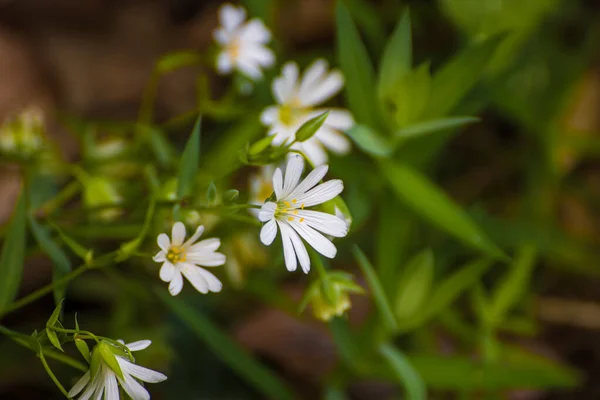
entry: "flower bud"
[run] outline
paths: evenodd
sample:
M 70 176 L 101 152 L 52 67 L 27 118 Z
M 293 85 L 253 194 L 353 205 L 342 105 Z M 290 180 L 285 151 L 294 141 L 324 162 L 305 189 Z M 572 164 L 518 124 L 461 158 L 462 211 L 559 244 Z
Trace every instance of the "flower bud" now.
M 310 302 L 315 317 L 324 321 L 328 321 L 336 316 L 342 316 L 351 306 L 349 293 L 364 293 L 363 289 L 353 281 L 352 275 L 341 271 L 327 272 L 327 276 L 313 282 L 307 291 L 301 305 L 301 310 Z
M 0 128 L 0 152 L 9 153 L 14 153 L 23 156 L 30 156 L 42 149 L 44 138 L 43 132 L 44 130 L 44 119 L 41 110 L 34 108 L 29 108 L 4 123 Z
M 305 122 L 296 132 L 295 137 L 297 142 L 303 142 L 309 139 L 317 133 L 317 132 L 322 126 L 329 115 L 329 111 L 327 111 Z
M 82 181 L 83 189 L 83 198 L 85 206 L 90 208 L 99 207 L 103 207 L 103 209 L 93 214 L 100 219 L 108 221 L 114 220 L 121 215 L 122 211 L 120 208 L 109 207 L 119 205 L 122 199 L 112 182 L 106 178 L 99 176 L 85 176 Z

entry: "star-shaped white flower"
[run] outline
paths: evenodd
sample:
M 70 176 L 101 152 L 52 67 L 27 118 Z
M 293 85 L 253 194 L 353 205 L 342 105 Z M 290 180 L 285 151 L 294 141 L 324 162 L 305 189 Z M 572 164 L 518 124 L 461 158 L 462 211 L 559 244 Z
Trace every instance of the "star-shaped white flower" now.
M 222 288 L 222 283 L 210 272 L 199 266 L 210 267 L 222 266 L 225 262 L 226 256 L 215 251 L 220 247 L 220 238 L 211 238 L 195 243 L 204 231 L 204 226 L 199 226 L 191 238 L 184 242 L 186 235 L 185 224 L 176 221 L 172 229 L 172 240 L 164 233 L 160 234 L 157 239 L 158 246 L 162 249 L 153 257 L 154 261 L 163 263 L 160 272 L 160 277 L 164 282 L 169 282 L 169 292 L 174 296 L 180 293 L 183 286 L 183 275 L 200 293 L 219 292 Z
M 217 71 L 222 74 L 229 74 L 235 69 L 252 80 L 258 80 L 262 78 L 261 68 L 273 66 L 275 59 L 274 53 L 265 46 L 271 39 L 271 34 L 262 22 L 256 18 L 246 22 L 246 10 L 242 7 L 236 7 L 230 4 L 224 4 L 219 11 L 219 18 L 221 26 L 214 31 L 213 35 L 215 40 L 222 48 L 217 58 Z
M 320 105 L 337 94 L 343 88 L 344 82 L 343 76 L 339 70 L 328 71 L 328 65 L 325 60 L 319 59 L 309 66 L 300 80 L 298 67 L 296 63 L 290 62 L 285 64 L 282 70 L 282 75 L 273 80 L 272 87 L 273 95 L 278 104 L 266 108 L 261 115 L 261 122 L 265 125 L 270 127 L 268 134 L 276 136 L 272 143 L 275 147 L 288 139 L 288 143 L 292 141 L 297 130 L 304 122 L 329 110 L 330 114 L 323 125 L 313 137 L 304 142 L 293 144 L 292 149 L 301 151 L 316 165 L 320 165 L 328 161 L 328 156 L 326 150 L 339 154 L 346 154 L 350 149 L 350 143 L 348 139 L 342 132 L 347 130 L 354 125 L 354 120 L 348 110 L 336 108 L 316 108 Z
M 259 213 L 259 220 L 267 223 L 261 228 L 260 237 L 262 243 L 268 246 L 274 241 L 278 228 L 281 233 L 286 267 L 290 271 L 294 271 L 297 267 L 298 260 L 305 274 L 310 270 L 310 259 L 304 244 L 300 238 L 304 239 L 308 244 L 325 257 L 334 258 L 337 252 L 336 248 L 330 240 L 322 234 L 329 235 L 333 237 L 344 237 L 348 231 L 346 223 L 334 215 L 305 208 L 318 205 L 332 199 L 343 191 L 343 182 L 337 179 L 318 184 L 328 170 L 328 165 L 319 166 L 309 173 L 304 180 L 300 181 L 304 166 L 302 157 L 295 155 L 288 160 L 284 177 L 281 169 L 277 168 L 273 176 L 273 186 L 277 202 L 268 202 L 263 205 Z
M 79 400 L 96 399 L 101 399 L 103 395 L 105 400 L 120 400 L 119 384 L 131 399 L 136 400 L 146 400 L 150 399 L 150 394 L 138 381 L 150 383 L 155 383 L 163 381 L 167 379 L 165 375 L 159 372 L 143 367 L 137 365 L 126 358 L 115 354 L 115 358 L 123 374 L 123 378 L 119 377 L 112 369 L 101 360 L 98 371 L 92 379 L 91 375 L 91 371 L 86 372 L 68 393 L 69 398 L 74 398 L 80 393 Z M 143 340 L 124 345 L 131 351 L 138 351 L 146 349 L 152 342 L 149 340 Z

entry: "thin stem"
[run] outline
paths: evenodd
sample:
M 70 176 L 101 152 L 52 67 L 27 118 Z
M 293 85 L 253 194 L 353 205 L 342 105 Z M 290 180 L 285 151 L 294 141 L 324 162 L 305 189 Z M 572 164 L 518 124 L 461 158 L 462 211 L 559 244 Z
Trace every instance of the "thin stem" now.
M 69 282 L 91 268 L 87 265 L 83 265 L 66 275 L 61 278 L 26 296 L 13 303 L 2 311 L 0 314 L 0 318 L 48 294 L 52 292 L 55 287 L 63 285 Z
M 310 255 L 311 253 L 311 258 L 321 279 L 323 280 L 327 280 L 328 279 L 328 275 L 324 265 L 320 257 L 316 252 L 311 250 Z
M 67 391 L 66 390 L 59 381 L 54 374 L 47 363 L 42 349 L 40 345 L 39 348 L 39 356 L 42 363 L 46 371 L 49 375 L 52 380 L 59 389 L 68 400 L 70 398 Z
M 76 181 L 72 181 L 66 186 L 54 197 L 43 204 L 37 211 L 38 212 L 46 216 L 51 214 L 57 209 L 66 203 L 78 193 L 80 187 L 80 183 Z

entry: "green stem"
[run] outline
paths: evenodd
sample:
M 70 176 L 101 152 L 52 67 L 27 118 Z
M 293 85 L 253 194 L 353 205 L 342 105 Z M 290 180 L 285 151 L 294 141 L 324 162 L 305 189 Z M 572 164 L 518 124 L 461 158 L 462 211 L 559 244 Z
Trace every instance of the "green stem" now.
M 54 197 L 43 204 L 37 211 L 38 212 L 45 216 L 50 215 L 57 209 L 63 205 L 75 196 L 78 192 L 80 187 L 80 183 L 76 181 L 72 181 L 66 186 Z
M 310 252 L 311 258 L 322 281 L 323 280 L 324 281 L 328 279 L 328 275 L 324 265 L 320 257 L 316 252 L 311 250 Z
M 66 390 L 59 381 L 54 374 L 47 363 L 42 349 L 40 345 L 39 348 L 39 356 L 42 363 L 46 371 L 49 375 L 52 380 L 59 389 L 68 400 L 70 398 L 67 391 Z

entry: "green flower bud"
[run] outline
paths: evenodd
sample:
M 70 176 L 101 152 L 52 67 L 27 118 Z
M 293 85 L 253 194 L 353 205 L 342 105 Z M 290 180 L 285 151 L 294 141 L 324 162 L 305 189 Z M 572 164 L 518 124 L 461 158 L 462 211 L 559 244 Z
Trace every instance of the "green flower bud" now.
M 352 275 L 341 271 L 335 271 L 327 274 L 327 276 L 312 283 L 308 289 L 301 303 L 301 310 L 310 303 L 315 317 L 324 321 L 328 321 L 334 317 L 342 315 L 351 308 L 350 293 L 364 293 L 363 289 L 353 281 Z
M 97 218 L 108 221 L 118 218 L 121 214 L 122 210 L 118 208 L 109 207 L 119 205 L 122 199 L 114 185 L 111 181 L 106 178 L 99 176 L 88 176 L 86 175 L 82 181 L 83 189 L 83 198 L 85 206 L 90 208 L 99 207 L 103 207 L 103 209 L 93 213 Z
M 329 110 L 305 122 L 296 132 L 295 137 L 297 142 L 303 142 L 309 139 L 316 134 L 318 130 L 322 127 L 329 114 Z

